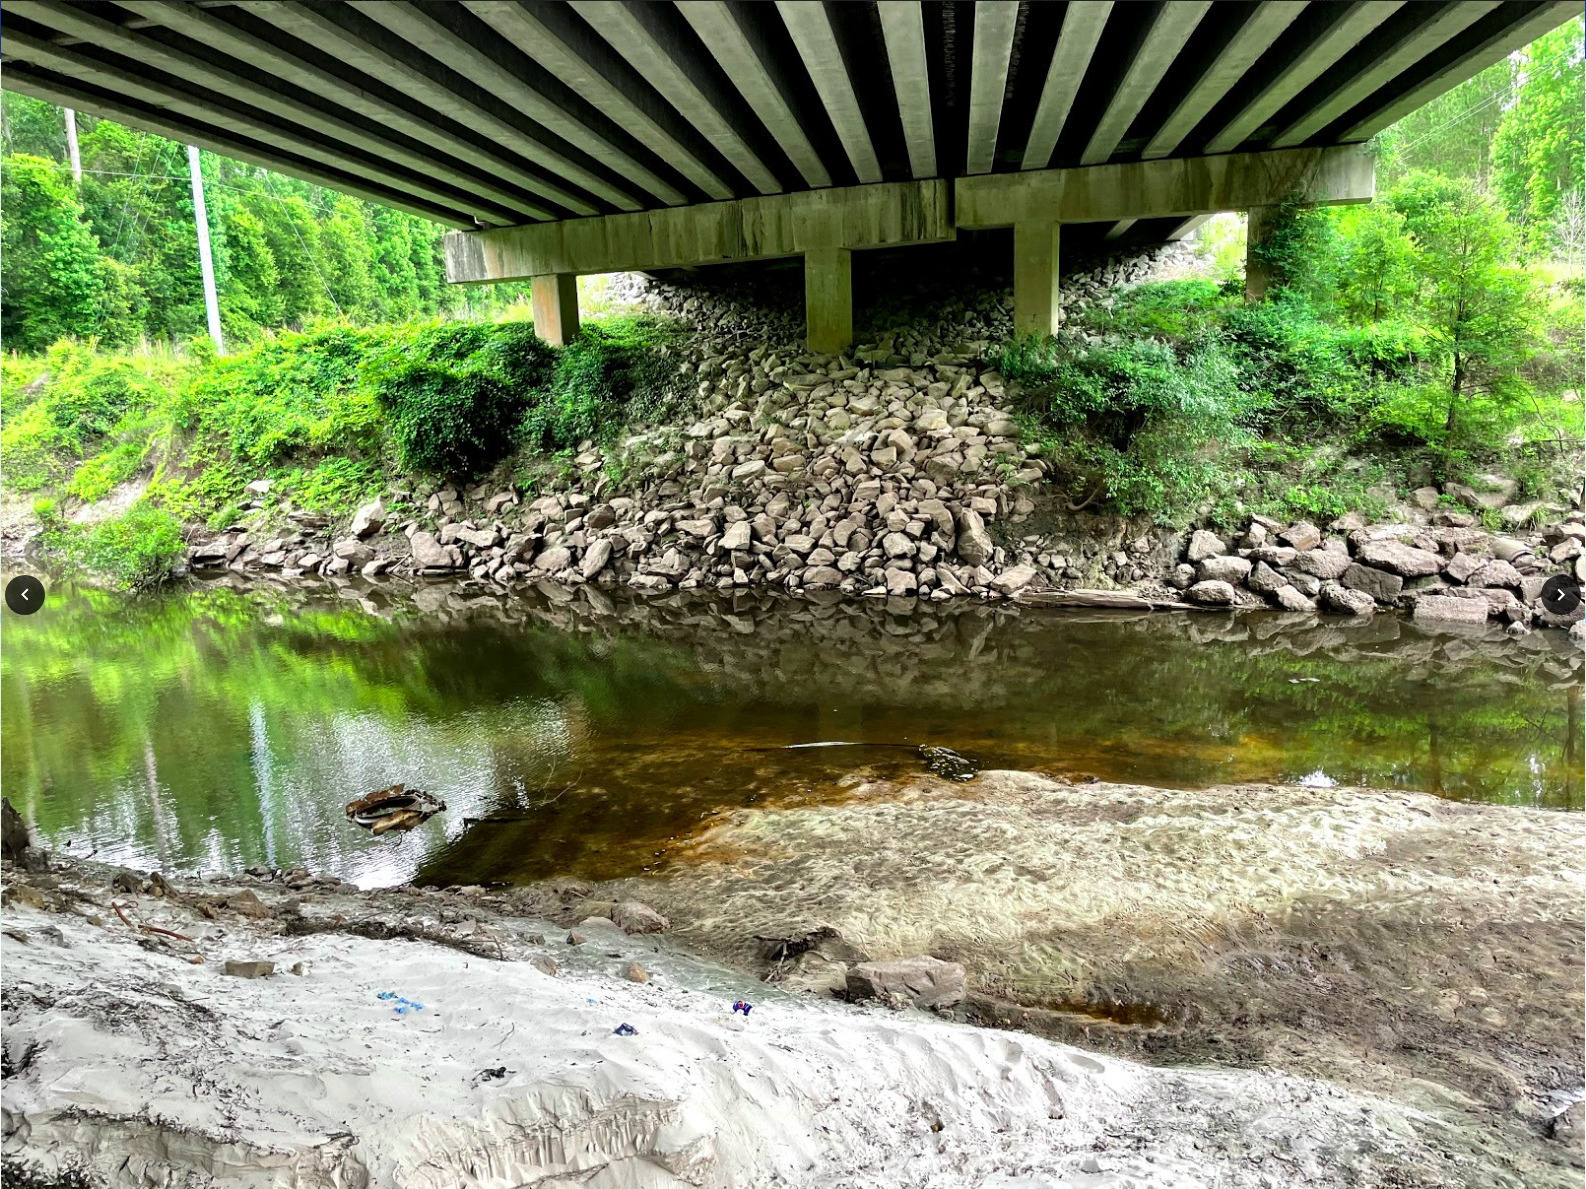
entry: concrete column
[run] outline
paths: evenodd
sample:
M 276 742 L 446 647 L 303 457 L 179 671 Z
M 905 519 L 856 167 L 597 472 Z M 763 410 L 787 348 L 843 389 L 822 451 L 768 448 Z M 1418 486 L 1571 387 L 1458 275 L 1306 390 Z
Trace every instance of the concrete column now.
M 1044 338 L 1058 331 L 1061 321 L 1061 298 L 1059 286 L 1060 224 L 1054 220 L 1034 220 L 1014 223 L 1014 335 Z
M 1277 213 L 1277 207 L 1256 207 L 1249 210 L 1247 216 L 1246 300 L 1252 302 L 1260 300 L 1265 294 L 1274 277 L 1268 262 L 1261 258 L 1260 253 L 1267 241 Z
M 569 273 L 533 276 L 531 284 L 533 321 L 537 336 L 552 346 L 562 346 L 577 337 L 579 330 L 579 315 L 576 282 L 576 275 Z
M 806 251 L 804 255 L 807 342 L 810 350 L 821 353 L 836 354 L 846 350 L 853 342 L 852 315 L 851 250 L 844 248 L 821 248 Z

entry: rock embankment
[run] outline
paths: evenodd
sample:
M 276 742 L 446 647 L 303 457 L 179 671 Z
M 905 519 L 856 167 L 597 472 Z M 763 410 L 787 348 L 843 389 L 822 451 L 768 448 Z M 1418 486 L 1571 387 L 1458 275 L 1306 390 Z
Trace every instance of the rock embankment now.
M 1193 604 L 1221 607 L 1269 605 L 1292 611 L 1326 610 L 1352 616 L 1371 616 L 1381 607 L 1406 609 L 1417 621 L 1480 626 L 1497 619 L 1511 636 L 1525 635 L 1535 626 L 1569 627 L 1579 638 L 1583 613 L 1579 600 L 1564 612 L 1548 608 L 1542 594 L 1552 575 L 1586 576 L 1582 547 L 1586 529 L 1578 512 L 1538 534 L 1498 534 L 1476 527 L 1474 515 L 1447 511 L 1436 516 L 1437 523 L 1366 524 L 1358 515 L 1334 520 L 1326 533 L 1307 520 L 1288 525 L 1257 515 L 1235 541 L 1203 529 L 1190 534 L 1182 560 L 1167 579 Z
M 1392 606 L 1446 622 L 1504 621 L 1518 632 L 1579 621 L 1542 608 L 1539 587 L 1550 573 L 1580 569 L 1581 511 L 1512 501 L 1513 483 L 1497 479 L 1483 492 L 1455 484 L 1415 491 L 1386 524 L 1370 525 L 1356 512 L 1322 528 L 1255 517 L 1233 538 L 1205 529 L 1184 535 L 1144 520 L 1078 514 L 1048 480 L 1052 464 L 1021 423 L 1017 388 L 986 362 L 1009 333 L 1006 304 L 996 293 L 971 293 L 885 329 L 844 356 L 811 355 L 795 344 L 795 317 L 727 294 L 652 286 L 650 305 L 699 327 L 680 349 L 678 378 L 687 412 L 671 423 L 605 446 L 586 440 L 560 468 L 524 480 L 506 468 L 472 486 L 399 484 L 344 525 L 291 507 L 257 480 L 246 519 L 191 546 L 192 568 L 326 576 L 460 577 L 505 587 L 542 581 L 644 592 L 765 589 L 943 600 L 964 596 L 994 599 L 1075 588 L 1136 589 L 1152 601 L 1364 615 Z M 1148 273 L 1151 261 L 1103 263 L 1075 291 L 1074 300 L 1093 300 Z M 1502 535 L 1483 530 L 1479 516 L 1504 526 Z

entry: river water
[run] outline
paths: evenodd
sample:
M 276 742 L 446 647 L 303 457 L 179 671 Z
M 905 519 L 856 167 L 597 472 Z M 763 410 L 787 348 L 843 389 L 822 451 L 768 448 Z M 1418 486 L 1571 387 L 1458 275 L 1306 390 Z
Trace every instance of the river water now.
M 1390 615 L 1365 623 L 1270 614 L 1140 614 L 704 596 L 616 602 L 597 591 L 530 590 L 507 597 L 456 586 L 290 589 L 219 582 L 134 599 L 55 582 L 45 610 L 27 619 L 5 612 L 0 640 L 0 772 L 6 794 L 51 846 L 145 869 L 204 871 L 264 864 L 334 872 L 358 883 L 524 881 L 562 875 L 601 880 L 664 870 L 676 846 L 731 810 L 823 803 L 852 795 L 855 770 L 889 778 L 923 770 L 917 745 L 949 746 L 984 765 L 1180 788 L 1239 781 L 1363 784 L 1551 810 L 1582 809 L 1581 660 L 1562 633 L 1433 635 Z M 343 803 L 397 780 L 442 796 L 449 810 L 408 835 L 374 838 L 345 819 Z

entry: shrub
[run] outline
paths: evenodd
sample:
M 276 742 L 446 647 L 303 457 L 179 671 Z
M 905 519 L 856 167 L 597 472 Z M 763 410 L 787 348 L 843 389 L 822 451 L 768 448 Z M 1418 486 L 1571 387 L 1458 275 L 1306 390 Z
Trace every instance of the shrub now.
M 441 475 L 471 478 L 496 464 L 517 446 L 525 412 L 549 378 L 554 358 L 553 351 L 534 336 L 531 325 L 448 324 L 429 327 L 409 341 L 394 343 L 364 364 L 362 371 L 363 382 L 390 420 L 390 430 L 400 462 L 406 467 Z
M 648 318 L 625 318 L 585 327 L 579 338 L 561 350 L 548 386 L 527 412 L 523 426 L 524 442 L 542 449 L 567 449 L 586 439 L 603 440 L 632 420 L 659 415 L 675 395 L 664 352 L 668 329 Z
M 1109 338 L 1096 344 L 1068 337 L 1014 343 L 999 361 L 1004 375 L 1021 383 L 1023 410 L 1040 432 L 1051 431 L 1054 462 L 1078 481 L 1084 505 L 1104 494 L 1108 503 L 1125 514 L 1147 512 L 1182 520 L 1192 505 L 1215 495 L 1224 481 L 1215 457 L 1223 447 L 1243 440 L 1255 405 L 1239 384 L 1233 359 L 1213 335 L 1196 333 L 1198 348 L 1181 356 L 1166 343 L 1152 339 Z
M 121 516 L 87 527 L 62 523 L 52 517 L 43 536 L 44 545 L 70 564 L 104 575 L 116 586 L 126 589 L 144 589 L 168 580 L 186 552 L 179 522 L 168 512 L 139 501 Z

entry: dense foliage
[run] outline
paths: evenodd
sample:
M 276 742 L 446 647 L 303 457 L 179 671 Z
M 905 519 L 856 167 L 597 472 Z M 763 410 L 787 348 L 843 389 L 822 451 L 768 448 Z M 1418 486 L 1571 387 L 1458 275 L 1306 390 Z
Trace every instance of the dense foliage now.
M 1445 481 L 1500 462 L 1527 466 L 1536 477 L 1582 436 L 1581 325 L 1586 316 L 1579 273 L 1553 285 L 1543 270 L 1519 263 L 1518 238 L 1499 203 L 1466 181 L 1415 173 L 1367 207 L 1286 211 L 1271 237 L 1275 287 L 1261 304 L 1246 304 L 1240 285 L 1195 281 L 1139 286 L 1105 308 L 1088 311 L 1056 339 L 1012 344 L 1001 361 L 1005 373 L 1022 384 L 1024 406 L 1080 505 L 1094 502 L 1180 521 L 1208 515 L 1234 518 L 1253 504 L 1283 514 L 1336 515 L 1352 507 L 1368 511 L 1395 493 L 1366 490 L 1383 477 Z M 1332 472 L 1347 455 L 1356 463 L 1352 479 Z M 1308 451 L 1283 444 L 1309 442 L 1337 449 Z
M 0 100 L 4 121 L 4 156 L 0 158 L 0 227 L 5 263 L 0 333 L 9 349 L 40 350 L 64 335 L 91 336 L 110 348 L 130 346 L 144 339 L 181 339 L 204 330 L 205 318 L 187 159 L 182 145 L 90 116 L 78 114 L 82 182 L 74 184 L 67 160 L 62 109 L 7 91 Z M 302 326 L 315 318 L 336 317 L 355 325 L 403 321 L 468 310 L 494 311 L 525 298 L 525 286 L 508 285 L 463 289 L 446 285 L 440 251 L 441 227 L 423 219 L 206 153 L 202 165 L 224 334 L 229 344 L 254 342 L 268 329 Z
M 1528 496 L 1547 495 L 1582 444 L 1582 178 L 1586 155 L 1581 22 L 1578 18 L 1403 120 L 1380 137 L 1379 197 L 1369 205 L 1327 209 L 1285 205 L 1256 251 L 1275 279 L 1266 301 L 1247 306 L 1239 280 L 1142 285 L 1105 308 L 1086 311 L 1053 340 L 1011 344 L 1001 362 L 1006 375 L 1020 382 L 1033 436 L 1044 441 L 1076 506 L 1097 504 L 1172 520 L 1235 519 L 1250 509 L 1322 516 L 1374 510 L 1417 483 L 1463 479 L 1494 465 L 1517 473 Z M 1213 246 L 1220 263 L 1229 244 Z
M 1582 17 L 1578 17 L 1400 120 L 1379 137 L 1379 186 L 1391 188 L 1411 172 L 1424 171 L 1467 181 L 1497 197 L 1527 246 L 1535 252 L 1579 257 L 1586 228 L 1586 115 L 1586 75 Z
M 111 354 L 65 339 L 40 358 L 5 358 L 0 459 L 9 492 L 35 494 L 55 552 L 131 587 L 145 584 L 178 560 L 169 547 L 173 518 L 230 523 L 247 497 L 246 484 L 264 478 L 298 510 L 340 515 L 391 486 L 395 472 L 470 480 L 526 445 L 549 460 L 587 440 L 608 442 L 634 419 L 662 415 L 676 396 L 676 368 L 666 357 L 670 328 L 647 318 L 593 323 L 574 347 L 548 348 L 525 323 L 418 323 L 399 327 L 359 328 L 336 324 L 280 335 L 224 358 L 204 349 Z M 64 520 L 56 510 L 101 501 L 119 488 L 133 501 L 127 513 L 88 530 Z M 126 555 L 117 566 L 100 563 L 118 548 Z

